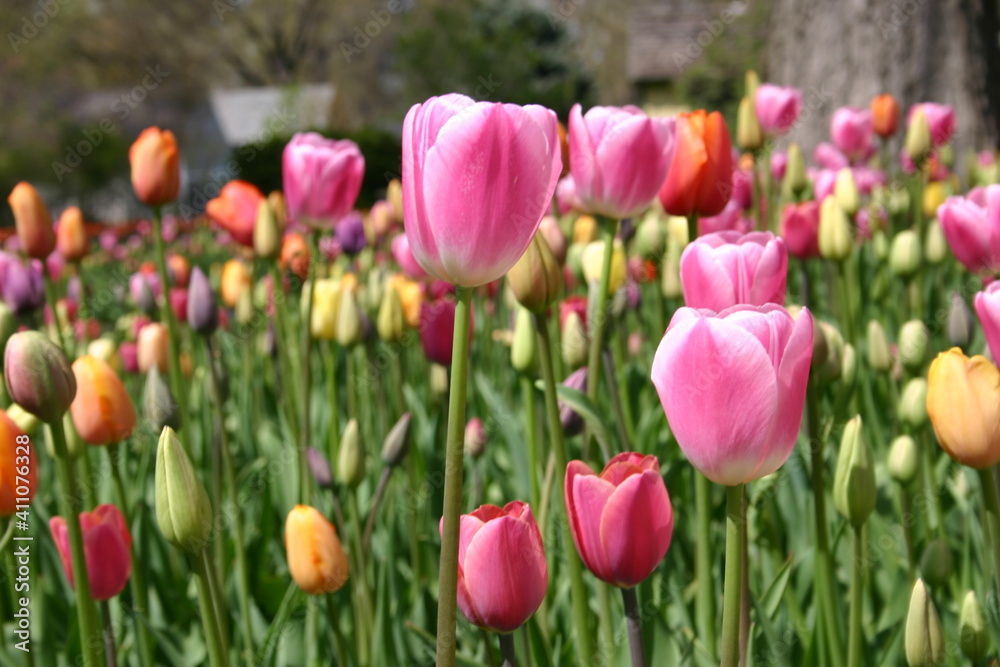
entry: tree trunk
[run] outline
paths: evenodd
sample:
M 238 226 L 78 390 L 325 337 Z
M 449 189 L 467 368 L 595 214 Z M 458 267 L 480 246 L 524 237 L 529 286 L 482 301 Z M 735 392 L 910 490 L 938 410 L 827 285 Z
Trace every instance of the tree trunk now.
M 996 149 L 1000 130 L 1000 48 L 998 44 L 998 2 L 992 0 L 773 0 L 771 10 L 767 77 L 771 82 L 802 88 L 809 117 L 794 130 L 790 138 L 808 150 L 829 138 L 829 122 L 834 109 L 846 105 L 867 107 L 874 96 L 887 91 L 898 99 L 904 114 L 911 104 L 927 101 L 949 104 L 955 108 L 957 125 L 954 140 L 956 163 L 969 150 Z M 896 137 L 897 148 L 901 141 L 902 131 Z

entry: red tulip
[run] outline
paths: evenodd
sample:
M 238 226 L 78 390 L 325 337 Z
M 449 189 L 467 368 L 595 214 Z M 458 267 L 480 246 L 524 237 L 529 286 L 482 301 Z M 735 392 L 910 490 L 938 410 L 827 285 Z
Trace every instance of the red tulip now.
M 451 364 L 452 360 L 456 304 L 453 300 L 445 298 L 422 304 L 420 311 L 420 330 L 421 340 L 425 354 L 430 361 L 447 366 Z M 474 327 L 474 317 L 470 312 L 470 330 Z
M 248 182 L 240 180 L 234 180 L 227 183 L 222 189 L 219 196 L 209 201 L 206 208 L 207 215 L 229 233 L 239 244 L 253 248 L 253 233 L 259 204 L 264 200 L 264 196 L 257 187 Z
M 520 501 L 512 501 L 502 508 L 492 505 L 483 505 L 473 512 L 461 517 L 459 543 L 457 595 L 458 606 L 469 621 L 480 627 L 503 633 L 513 632 L 535 612 L 544 598 L 548 584 L 548 571 L 542 539 L 529 505 Z
M 786 205 L 782 212 L 780 227 L 780 235 L 784 240 L 790 254 L 801 259 L 819 256 L 818 234 L 819 228 L 819 203 L 815 201 L 809 201 L 798 204 L 790 203 Z
M 132 537 L 121 513 L 115 505 L 106 504 L 98 506 L 93 512 L 80 513 L 80 522 L 83 533 L 87 574 L 93 599 L 101 601 L 110 599 L 122 591 L 130 575 L 132 566 L 130 552 Z M 49 525 L 63 565 L 64 571 L 71 587 L 75 587 L 74 574 L 72 570 L 68 531 L 65 519 L 57 516 L 50 519 Z
M 670 546 L 673 528 L 673 512 L 668 492 L 659 471 L 659 464 L 656 456 L 625 452 L 611 459 L 599 476 L 583 461 L 572 461 L 567 465 L 565 477 L 565 496 L 569 521 L 575 545 L 584 563 L 602 581 L 623 588 L 631 588 L 646 579 L 662 560 Z
M 733 156 L 730 136 L 722 115 L 718 112 L 707 113 L 704 109 L 688 113 L 679 114 L 677 118 L 675 148 L 672 162 L 667 177 L 660 190 L 659 197 L 664 209 L 672 215 L 694 215 L 713 216 L 721 213 L 729 200 L 732 190 Z

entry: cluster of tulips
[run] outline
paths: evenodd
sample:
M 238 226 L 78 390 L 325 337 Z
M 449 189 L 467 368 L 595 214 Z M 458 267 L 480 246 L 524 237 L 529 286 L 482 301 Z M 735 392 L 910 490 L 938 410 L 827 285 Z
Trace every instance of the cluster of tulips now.
M 916 103 L 901 126 L 898 102 L 882 94 L 867 109 L 839 108 L 809 165 L 792 138 L 803 117 L 800 91 L 759 82 L 749 73 L 733 140 L 721 113 L 701 110 L 656 119 L 633 107 L 572 108 L 566 128 L 544 107 L 480 102 L 452 93 L 412 106 L 402 127 L 402 175 L 368 211 L 356 211 L 366 163 L 355 143 L 298 133 L 283 151 L 283 191 L 266 194 L 242 179 L 224 185 L 197 221 L 164 216 L 180 194 L 179 150 L 172 132 L 149 127 L 129 150 L 133 189 L 152 217 L 127 228 L 91 226 L 74 206 L 53 220 L 36 188 L 20 182 L 9 196 L 17 227 L 0 256 L 0 345 L 4 350 L 0 419 L 0 563 L 12 573 L 12 537 L 29 530 L 39 545 L 29 578 L 36 637 L 31 653 L 0 642 L 3 664 L 411 665 L 797 664 L 840 666 L 978 664 L 995 654 L 1000 566 L 1000 370 L 1000 225 L 1000 165 L 992 152 L 970 158 L 964 191 L 953 168 L 954 111 L 945 105 Z M 18 600 L 0 592 L 5 634 Z M 48 450 L 20 456 L 24 436 Z

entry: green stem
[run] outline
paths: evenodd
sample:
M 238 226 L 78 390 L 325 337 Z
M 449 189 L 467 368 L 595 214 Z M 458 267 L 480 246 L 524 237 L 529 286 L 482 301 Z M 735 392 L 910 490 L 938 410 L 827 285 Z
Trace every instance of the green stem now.
M 997 486 L 994 477 L 994 470 L 990 468 L 978 470 L 987 517 L 988 531 L 991 539 L 986 551 L 991 552 L 994 565 L 994 582 L 998 590 L 1000 590 L 1000 501 L 998 501 Z
M 642 634 L 642 621 L 636 594 L 635 588 L 623 588 L 622 590 L 627 630 L 630 646 L 630 652 L 632 667 L 646 667 L 647 663 L 644 650 Z
M 539 475 L 542 471 L 543 463 L 538 454 L 538 441 L 535 387 L 530 377 L 522 375 L 520 379 L 521 385 L 521 392 L 525 403 L 528 452 L 529 463 L 528 470 L 530 481 L 532 506 L 538 508 L 540 500 Z
M 370 653 L 374 631 L 373 610 L 366 572 L 367 561 L 364 557 L 361 545 L 362 535 L 360 524 L 360 513 L 356 489 L 351 489 L 349 515 L 351 540 L 355 546 L 351 551 L 355 554 L 352 565 L 354 573 L 355 592 L 357 596 L 357 607 L 355 615 L 356 622 L 355 629 L 359 654 L 359 663 L 366 666 L 369 662 Z
M 214 358 L 215 354 L 211 336 L 206 336 L 205 340 L 209 361 L 211 379 L 219 418 L 219 449 L 221 453 L 221 464 L 228 501 L 232 508 L 232 518 L 236 546 L 234 550 L 237 567 L 237 579 L 241 621 L 244 645 L 243 650 L 246 655 L 251 655 L 254 650 L 254 638 L 250 615 L 250 593 L 242 517 L 237 497 L 235 474 L 225 423 L 225 411 L 222 402 L 221 382 Z
M 469 362 L 470 317 L 472 289 L 460 286 L 456 290 L 457 300 L 454 325 L 452 363 L 447 431 L 442 541 L 439 576 L 439 602 L 437 622 L 437 667 L 455 667 L 456 659 L 457 581 L 458 561 L 459 524 L 462 505 L 462 493 L 464 438 Z
M 516 667 L 517 664 L 513 633 L 499 633 L 499 642 L 501 651 L 502 667 Z
M 91 596 L 82 531 L 79 519 L 79 497 L 76 480 L 75 466 L 68 453 L 61 419 L 57 419 L 50 426 L 50 432 L 55 453 L 57 472 L 62 493 L 59 494 L 61 511 L 66 521 L 69 538 L 78 622 L 80 631 L 81 651 L 83 655 L 85 667 L 99 667 L 103 661 L 103 648 L 99 639 L 102 635 L 95 607 Z
M 103 641 L 105 649 L 106 661 L 106 667 L 117 667 L 118 663 L 117 658 L 114 631 L 108 600 L 99 602 L 100 606 L 103 628 Z
M 699 631 L 705 648 L 710 656 L 715 657 L 717 649 L 715 582 L 712 572 L 713 551 L 711 540 L 711 482 L 702 473 L 692 469 L 695 487 L 695 499 L 697 522 L 696 547 L 696 578 L 697 582 L 696 613 Z
M 202 549 L 201 553 L 190 556 L 190 562 L 195 574 L 202 620 L 204 627 L 206 643 L 211 667 L 228 667 L 228 658 L 223 648 L 219 625 L 212 593 L 211 576 L 212 568 L 207 549 Z
M 723 615 L 721 661 L 721 667 L 738 667 L 740 654 L 739 630 L 743 588 L 742 583 L 743 570 L 742 563 L 742 544 L 746 526 L 745 509 L 743 499 L 745 484 L 726 487 L 727 507 L 726 534 L 726 556 Z
M 286 297 L 283 291 L 282 277 L 276 263 L 272 262 L 270 268 L 275 306 L 275 331 L 277 339 L 278 361 L 278 368 L 281 374 L 281 387 L 278 391 L 284 406 L 289 427 L 297 443 L 298 433 L 298 425 L 296 418 L 298 411 L 300 385 L 296 380 L 296 365 L 291 361 L 293 346 L 290 321 L 288 315 Z
M 862 533 L 862 526 L 854 526 L 852 530 L 852 551 L 850 591 L 849 643 L 848 656 L 848 667 L 863 667 L 863 642 L 864 638 L 862 620 L 862 606 L 864 587 L 863 565 L 864 561 L 864 541 Z
M 311 327 L 316 277 L 316 267 L 319 255 L 318 247 L 319 231 L 315 229 L 310 236 L 311 251 L 308 273 L 309 287 L 306 296 L 305 318 L 302 326 L 303 338 L 302 385 L 303 393 L 301 421 L 299 436 L 298 458 L 300 478 L 300 497 L 302 503 L 309 505 L 311 498 L 311 476 L 306 451 L 310 444 L 311 426 L 310 412 L 312 392 L 311 380 L 312 354 L 312 342 Z
M 170 305 L 169 294 L 170 285 L 165 258 L 165 248 L 162 235 L 161 210 L 158 206 L 153 208 L 153 234 L 155 250 L 155 260 L 158 274 L 161 285 L 161 319 L 166 326 L 169 340 L 169 372 L 171 388 L 179 406 L 182 428 L 186 428 L 190 425 L 188 407 L 188 395 L 182 377 L 179 358 L 180 331 L 173 310 Z
M 55 293 L 55 286 L 49 278 L 47 270 L 43 270 L 43 283 L 46 300 L 52 315 L 53 324 L 57 338 L 57 344 L 66 352 L 67 356 L 73 357 L 73 351 L 71 347 L 72 338 L 68 341 L 65 339 L 61 321 L 57 313 L 57 301 Z
M 83 321 L 83 325 L 82 329 L 83 335 L 83 350 L 86 351 L 91 341 L 90 336 L 90 328 L 88 322 L 90 314 L 87 309 L 86 291 L 81 262 L 74 263 L 75 270 L 75 274 L 78 280 L 79 293 L 77 302 L 78 306 L 77 312 L 79 319 Z
M 578 664 L 583 665 L 588 664 L 593 655 L 592 636 L 589 627 L 590 614 L 586 590 L 583 579 L 582 562 L 572 545 L 574 544 L 563 493 L 556 493 L 561 499 L 563 535 L 562 542 L 566 551 L 566 562 L 569 573 L 576 634 L 575 642 L 577 648 Z M 539 338 L 539 356 L 545 389 L 545 404 L 553 453 L 555 457 L 555 469 L 559 479 L 563 478 L 568 462 L 568 455 L 561 423 L 556 393 L 556 382 L 553 367 L 553 349 L 546 316 L 535 314 L 534 319 Z
M 334 599 L 334 593 L 325 594 L 329 626 L 334 638 L 335 647 L 337 659 L 337 665 L 342 666 L 347 666 L 347 650 L 343 635 L 340 628 L 339 619 Z
M 614 241 L 618 226 L 618 221 L 602 219 L 600 225 L 603 231 L 604 252 L 597 296 L 594 300 L 589 330 L 591 335 L 588 360 L 587 393 L 589 398 L 596 403 L 600 385 L 602 353 L 607 322 L 609 315 L 608 298 Z M 584 439 L 584 458 L 589 459 L 590 445 L 593 438 L 591 433 Z
M 331 341 L 325 347 L 325 364 L 326 380 L 328 391 L 328 410 L 330 417 L 330 461 L 336 462 L 339 443 L 340 432 L 339 425 L 339 400 L 338 396 L 339 384 L 337 377 L 336 364 L 338 351 L 336 345 Z

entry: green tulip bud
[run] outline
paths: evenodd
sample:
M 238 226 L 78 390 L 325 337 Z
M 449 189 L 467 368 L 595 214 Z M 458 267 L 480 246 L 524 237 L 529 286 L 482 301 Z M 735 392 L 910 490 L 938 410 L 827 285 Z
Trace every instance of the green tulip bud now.
M 253 322 L 255 315 L 253 297 L 252 291 L 244 288 L 239 295 L 235 310 L 235 318 L 238 323 L 242 325 L 248 325 Z
M 17 330 L 17 323 L 15 319 L 13 310 L 6 304 L 0 301 L 0 349 L 4 349 L 8 340 Z
M 682 248 L 670 245 L 664 253 L 662 264 L 661 289 L 662 295 L 666 298 L 675 299 L 680 298 L 683 294 L 682 283 L 681 285 L 679 266 Z
M 635 255 L 644 259 L 655 259 L 661 256 L 666 244 L 666 234 L 659 213 L 654 209 L 650 209 L 638 226 L 633 243 Z
M 511 361 L 514 368 L 521 373 L 529 374 L 537 367 L 538 359 L 535 327 L 532 314 L 526 307 L 519 307 L 516 312 L 511 352 Z
M 974 664 L 983 661 L 989 652 L 991 642 L 984 614 L 974 591 L 969 590 L 962 603 L 959 620 L 959 641 L 962 652 Z
M 842 361 L 840 379 L 844 386 L 852 388 L 857 376 L 857 368 L 858 364 L 857 353 L 853 345 L 845 342 L 842 357 Z
M 157 430 L 162 430 L 166 425 L 175 430 L 180 428 L 180 415 L 177 403 L 167 383 L 160 373 L 157 365 L 153 364 L 148 372 L 143 393 L 143 417 Z
M 852 217 L 857 213 L 860 208 L 860 195 L 852 171 L 846 167 L 839 170 L 836 177 L 833 194 L 841 209 L 845 212 L 847 216 Z
M 793 143 L 788 146 L 787 154 L 786 169 L 784 177 L 783 186 L 793 195 L 797 197 L 806 189 L 809 183 L 806 170 L 805 161 L 801 149 L 797 143 Z
M 877 497 L 877 488 L 872 454 L 863 436 L 861 418 L 859 414 L 847 423 L 842 437 L 833 484 L 833 497 L 835 506 L 840 514 L 857 527 L 863 524 L 874 509 Z
M 921 252 L 919 236 L 915 230 L 905 230 L 898 233 L 893 239 L 890 246 L 889 265 L 892 272 L 902 278 L 908 278 L 912 276 L 919 270 L 921 263 Z
M 269 201 L 263 199 L 258 206 L 253 232 L 253 246 L 255 257 L 263 259 L 273 259 L 279 256 L 282 245 L 282 234 L 277 217 Z
M 387 342 L 394 342 L 400 340 L 404 334 L 406 325 L 404 309 L 397 289 L 391 286 L 383 291 L 382 297 L 377 316 L 377 332 L 381 339 Z
M 566 317 L 563 327 L 561 346 L 562 355 L 568 370 L 574 370 L 587 362 L 588 354 L 588 341 L 586 332 L 582 321 L 576 312 L 572 312 Z
M 69 361 L 64 352 L 45 335 L 36 331 L 25 331 L 13 334 L 7 342 L 4 358 L 4 379 L 10 399 L 44 422 L 51 424 L 63 417 L 73 401 L 77 389 L 76 380 Z
M 534 236 L 520 259 L 507 273 L 507 283 L 520 304 L 532 312 L 539 313 L 546 311 L 558 298 L 563 289 L 563 271 L 543 235 L 539 231 Z
M 750 99 L 755 100 L 756 92 L 760 85 L 760 81 L 757 72 L 751 69 L 746 71 L 745 76 L 745 96 Z
M 918 377 L 907 382 L 901 395 L 898 408 L 898 413 L 903 421 L 915 428 L 919 428 L 926 424 L 928 417 L 926 405 L 928 386 L 926 378 Z
M 887 235 L 881 230 L 877 230 L 873 233 L 872 242 L 873 253 L 876 259 L 880 261 L 885 261 L 889 256 L 890 250 L 890 246 Z
M 336 322 L 336 342 L 344 347 L 352 347 L 362 341 L 364 333 L 356 297 L 353 289 L 341 289 L 338 311 Z
M 844 342 L 841 332 L 832 323 L 820 321 L 819 326 L 823 336 L 827 353 L 824 363 L 817 368 L 819 380 L 829 382 L 839 379 L 843 370 Z
M 867 340 L 868 362 L 869 366 L 874 370 L 880 372 L 888 372 L 892 366 L 892 356 L 889 344 L 884 329 L 879 321 L 874 319 L 869 321 L 867 328 Z
M 910 320 L 901 327 L 899 335 L 899 354 L 900 360 L 904 367 L 912 371 L 920 371 L 926 359 L 929 347 L 930 334 L 923 322 L 919 320 Z
M 901 484 L 906 485 L 915 479 L 918 471 L 919 451 L 915 441 L 909 435 L 902 435 L 897 437 L 892 441 L 889 452 L 887 464 L 889 475 Z
M 918 108 L 911 118 L 905 137 L 904 147 L 909 157 L 915 164 L 919 164 L 929 156 L 932 147 L 929 123 L 923 110 Z
M 918 579 L 913 587 L 904 632 L 904 646 L 906 659 L 909 667 L 935 667 L 945 664 L 945 643 L 938 614 L 922 580 Z
M 409 442 L 409 432 L 411 420 L 411 414 L 408 412 L 402 415 L 386 436 L 383 445 L 381 452 L 381 458 L 384 464 L 391 467 L 398 466 L 403 460 L 408 450 Z
M 197 474 L 179 438 L 172 428 L 166 426 L 161 433 L 158 444 L 155 473 L 155 507 L 158 526 L 165 539 L 176 547 L 189 553 L 196 554 L 206 547 L 212 530 L 212 509 L 208 494 Z
M 941 224 L 935 219 L 928 224 L 925 241 L 927 261 L 933 265 L 939 265 L 950 255 L 950 249 Z
M 951 296 L 947 326 L 948 339 L 951 345 L 963 348 L 968 347 L 974 333 L 974 319 L 968 306 L 958 291 L 954 291 Z
M 385 281 L 380 271 L 372 270 L 367 273 L 366 285 L 363 294 L 363 307 L 369 313 L 377 313 L 382 301 L 385 288 Z
M 755 151 L 763 145 L 763 133 L 756 112 L 753 99 L 745 95 L 740 101 L 738 109 L 736 134 L 737 144 L 743 151 Z
M 356 487 L 363 481 L 365 473 L 365 454 L 361 445 L 358 424 L 356 419 L 351 419 L 346 426 L 341 439 L 338 457 L 337 476 L 339 481 L 343 484 L 350 487 Z
M 853 245 L 851 226 L 847 214 L 838 202 L 834 195 L 829 195 L 822 201 L 820 212 L 820 223 L 818 232 L 820 253 L 823 258 L 835 261 L 842 261 L 850 255 Z
M 447 395 L 449 383 L 448 369 L 438 364 L 430 364 L 430 386 L 432 395 L 435 399 L 439 399 Z
M 942 587 L 946 585 L 953 568 L 953 560 L 950 548 L 945 540 L 937 538 L 927 544 L 922 555 L 920 563 L 920 571 L 923 579 L 933 587 Z

